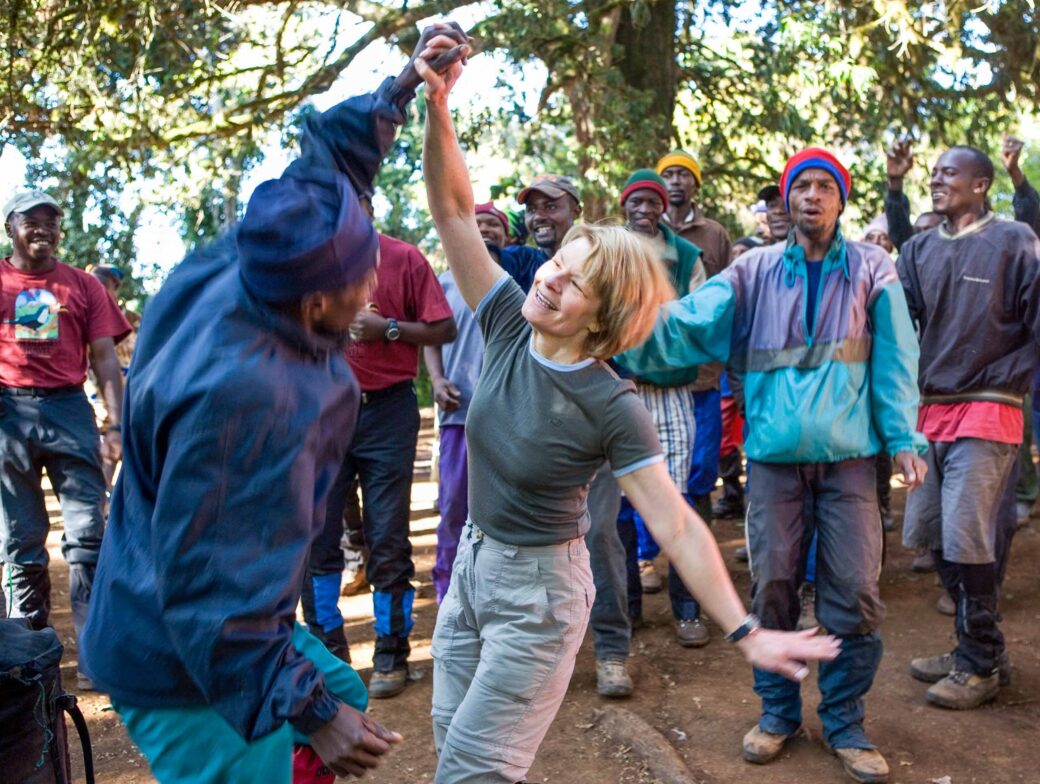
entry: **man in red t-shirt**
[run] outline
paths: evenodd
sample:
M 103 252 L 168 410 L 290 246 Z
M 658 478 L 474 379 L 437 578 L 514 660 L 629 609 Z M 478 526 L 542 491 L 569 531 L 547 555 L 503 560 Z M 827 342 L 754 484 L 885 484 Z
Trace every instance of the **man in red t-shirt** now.
M 0 472 L 0 558 L 6 565 L 10 615 L 27 618 L 35 629 L 48 625 L 51 602 L 46 541 L 50 524 L 40 484 L 44 467 L 59 501 L 64 521 L 62 552 L 70 566 L 70 602 L 77 639 L 84 623 L 104 526 L 103 511 L 105 487 L 101 456 L 117 462 L 121 449 L 122 378 L 114 347 L 131 329 L 115 302 L 96 278 L 56 259 L 63 213 L 59 204 L 45 192 L 34 191 L 17 194 L 4 208 L 5 228 L 14 252 L 0 261 Z M 98 434 L 93 411 L 83 391 L 89 357 L 111 420 L 103 441 Z M 89 680 L 79 677 L 80 688 L 90 688 Z
M 361 523 L 368 552 L 365 575 L 373 590 L 376 642 L 369 696 L 376 698 L 391 697 L 401 692 L 407 683 L 408 638 L 414 594 L 410 581 L 414 574 L 409 538 L 410 491 L 420 421 L 414 384 L 417 375 L 420 346 L 451 343 L 457 332 L 450 306 L 431 266 L 416 247 L 381 234 L 379 238 L 380 261 L 372 301 L 351 326 L 352 342 L 346 356 L 362 389 L 362 402 L 356 431 L 341 471 L 328 497 L 325 529 L 312 546 L 309 579 L 303 594 L 304 615 L 309 627 L 336 654 L 350 661 L 342 617 L 337 607 L 344 561 L 340 543 L 343 532 L 343 516 L 349 494 L 359 482 L 363 506 Z

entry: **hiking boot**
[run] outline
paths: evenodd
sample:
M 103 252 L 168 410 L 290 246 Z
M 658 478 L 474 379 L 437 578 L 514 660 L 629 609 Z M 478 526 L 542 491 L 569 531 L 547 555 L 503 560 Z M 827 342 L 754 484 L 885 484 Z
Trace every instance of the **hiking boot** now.
M 939 597 L 936 603 L 936 610 L 941 614 L 948 616 L 956 616 L 956 606 L 953 599 L 944 591 Z
M 798 733 L 800 729 L 788 735 L 768 733 L 762 730 L 757 723 L 743 738 L 743 756 L 746 761 L 756 764 L 765 764 L 776 758 L 781 752 L 786 741 Z
M 890 532 L 896 530 L 896 523 L 891 513 L 887 511 L 881 513 L 882 524 L 884 532 Z
M 699 619 L 693 619 L 691 620 L 678 620 L 675 625 L 676 629 L 676 636 L 680 645 L 684 647 L 696 648 L 706 646 L 710 640 L 710 635 L 707 629 Z
M 955 667 L 955 658 L 951 653 L 911 660 L 910 673 L 917 680 L 928 683 L 936 683 L 951 674 Z M 999 654 L 997 661 L 998 669 L 998 682 L 1001 687 L 1010 685 L 1012 668 L 1008 654 L 1006 650 Z
M 644 593 L 650 594 L 662 591 L 662 580 L 660 576 L 657 572 L 653 561 L 649 560 L 642 560 L 638 561 L 640 577 L 640 582 Z
M 367 592 L 370 587 L 366 577 L 364 565 L 352 573 L 348 570 L 344 572 L 344 580 L 340 595 L 349 597 L 361 594 Z
M 734 556 L 736 560 L 743 562 L 749 562 L 749 552 L 747 546 L 742 545 L 737 547 L 734 552 Z
M 976 708 L 996 697 L 1000 689 L 999 676 L 996 672 L 988 676 L 982 676 L 954 669 L 944 678 L 929 688 L 926 693 L 927 701 L 939 707 L 956 710 L 967 710 Z
M 79 691 L 84 691 L 93 692 L 97 691 L 91 679 L 83 673 L 77 672 L 76 679 L 76 689 Z
M 628 673 L 625 659 L 617 657 L 601 659 L 596 660 L 597 693 L 602 696 L 617 699 L 631 696 L 634 689 L 632 680 Z
M 949 675 L 955 667 L 955 657 L 950 653 L 940 655 L 913 659 L 910 665 L 910 673 L 913 678 L 926 683 L 936 683 Z
M 926 551 L 915 556 L 911 564 L 911 571 L 918 573 L 930 573 L 936 570 L 933 557 L 930 552 Z
M 368 686 L 369 697 L 376 699 L 390 698 L 402 693 L 408 682 L 408 669 L 405 667 L 386 672 L 373 671 Z
M 883 784 L 889 780 L 889 768 L 886 761 L 880 752 L 875 749 L 849 748 L 827 748 L 840 759 L 846 772 L 854 781 L 864 784 Z
M 819 625 L 815 615 L 815 603 L 816 597 L 815 584 L 807 582 L 803 584 L 800 590 L 801 599 L 800 597 L 801 606 L 800 613 L 797 624 L 797 630 L 803 630 L 817 627 Z
M 743 519 L 745 515 L 743 503 L 732 499 L 721 498 L 712 505 L 712 516 L 716 519 Z

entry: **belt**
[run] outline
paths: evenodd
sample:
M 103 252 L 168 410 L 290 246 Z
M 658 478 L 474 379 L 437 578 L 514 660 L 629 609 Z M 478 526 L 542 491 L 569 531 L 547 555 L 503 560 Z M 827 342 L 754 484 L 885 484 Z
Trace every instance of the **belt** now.
M 941 404 L 952 404 L 968 402 L 990 402 L 1004 404 L 1019 408 L 1023 407 L 1025 397 L 1021 394 L 1000 390 L 980 390 L 971 392 L 947 394 L 925 394 L 920 402 L 924 405 Z
M 391 396 L 406 389 L 410 389 L 413 384 L 412 380 L 408 380 L 389 385 L 391 386 L 378 390 L 363 392 L 361 394 L 361 399 L 362 405 L 364 405 L 382 398 Z
M 38 387 L 16 387 L 0 386 L 0 395 L 15 396 L 38 397 L 47 397 L 78 393 L 83 393 L 84 389 L 82 384 L 50 388 Z

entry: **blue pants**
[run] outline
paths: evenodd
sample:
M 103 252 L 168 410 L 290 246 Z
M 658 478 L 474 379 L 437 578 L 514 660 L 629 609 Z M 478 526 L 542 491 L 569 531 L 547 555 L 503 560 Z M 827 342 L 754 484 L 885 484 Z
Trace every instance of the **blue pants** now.
M 355 481 L 359 480 L 362 499 L 362 526 L 369 557 L 366 566 L 366 577 L 373 589 L 376 640 L 373 666 L 376 671 L 385 672 L 405 667 L 410 650 L 408 636 L 413 625 L 412 614 L 414 592 L 410 582 L 415 573 L 409 536 L 411 485 L 420 420 L 414 385 L 406 382 L 364 397 L 353 441 L 327 500 L 325 528 L 312 547 L 308 571 L 313 582 L 314 614 L 310 618 L 305 604 L 305 615 L 308 625 L 327 631 L 343 624 L 337 607 L 339 578 L 345 565 L 340 544 L 343 532 L 343 514 Z
M 718 478 L 719 468 L 719 458 L 722 434 L 721 393 L 717 390 L 704 390 L 692 393 L 694 399 L 696 427 L 693 454 L 687 485 L 687 494 L 692 498 L 708 495 L 714 490 Z
M 292 742 L 306 743 L 307 739 L 286 723 L 273 732 L 252 742 L 247 742 L 213 709 L 207 706 L 171 708 L 150 708 L 116 704 L 116 708 L 125 724 L 131 738 L 148 760 L 153 774 L 161 784 L 256 784 L 292 784 Z M 367 690 L 354 670 L 327 652 L 320 642 L 298 624 L 294 628 L 293 643 L 297 650 L 312 661 L 324 675 L 328 689 L 345 703 L 361 711 L 367 708 Z
M 626 550 L 626 571 L 627 575 L 629 615 L 634 619 L 642 616 L 642 592 L 638 562 L 642 560 L 653 560 L 660 552 L 660 548 L 650 535 L 639 513 L 631 506 L 626 497 L 622 497 L 618 523 L 619 536 Z M 675 620 L 694 620 L 700 617 L 700 605 L 683 583 L 673 564 L 669 563 L 668 588 L 672 613 Z M 700 498 L 694 508 L 704 516 L 703 506 L 710 506 L 710 497 L 706 496 Z
M 824 628 L 841 640 L 841 652 L 835 660 L 819 664 L 820 703 L 818 709 L 826 741 L 833 747 L 873 748 L 863 730 L 863 698 L 872 685 L 883 650 L 878 628 L 885 614 L 878 587 L 883 537 L 876 490 L 876 463 L 873 457 L 829 463 L 807 464 L 755 464 L 747 524 L 752 573 L 752 608 L 767 629 L 794 630 L 800 611 L 799 592 L 811 539 L 816 535 L 816 614 Z M 774 734 L 791 734 L 802 724 L 801 684 L 772 673 L 754 670 L 754 686 L 762 702 L 761 729 Z
M 0 562 L 7 564 L 8 603 L 11 617 L 26 617 L 35 629 L 48 625 L 51 603 L 46 542 L 50 526 L 41 481 L 44 468 L 60 503 L 64 522 L 61 551 L 69 565 L 71 614 L 77 638 L 85 622 L 104 526 L 103 510 L 106 486 L 101 467 L 100 442 L 94 412 L 81 388 L 45 397 L 0 395 Z

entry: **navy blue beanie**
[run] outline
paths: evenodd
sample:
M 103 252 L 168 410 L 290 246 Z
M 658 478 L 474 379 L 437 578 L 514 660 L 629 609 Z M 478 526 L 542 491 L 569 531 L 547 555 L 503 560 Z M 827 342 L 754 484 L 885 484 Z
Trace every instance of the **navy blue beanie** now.
M 241 278 L 249 291 L 264 302 L 279 303 L 299 299 L 309 293 L 340 290 L 360 281 L 377 263 L 378 237 L 367 215 L 361 208 L 353 188 L 345 175 L 323 167 L 303 165 L 298 160 L 281 178 L 264 182 L 253 193 L 237 234 Z

